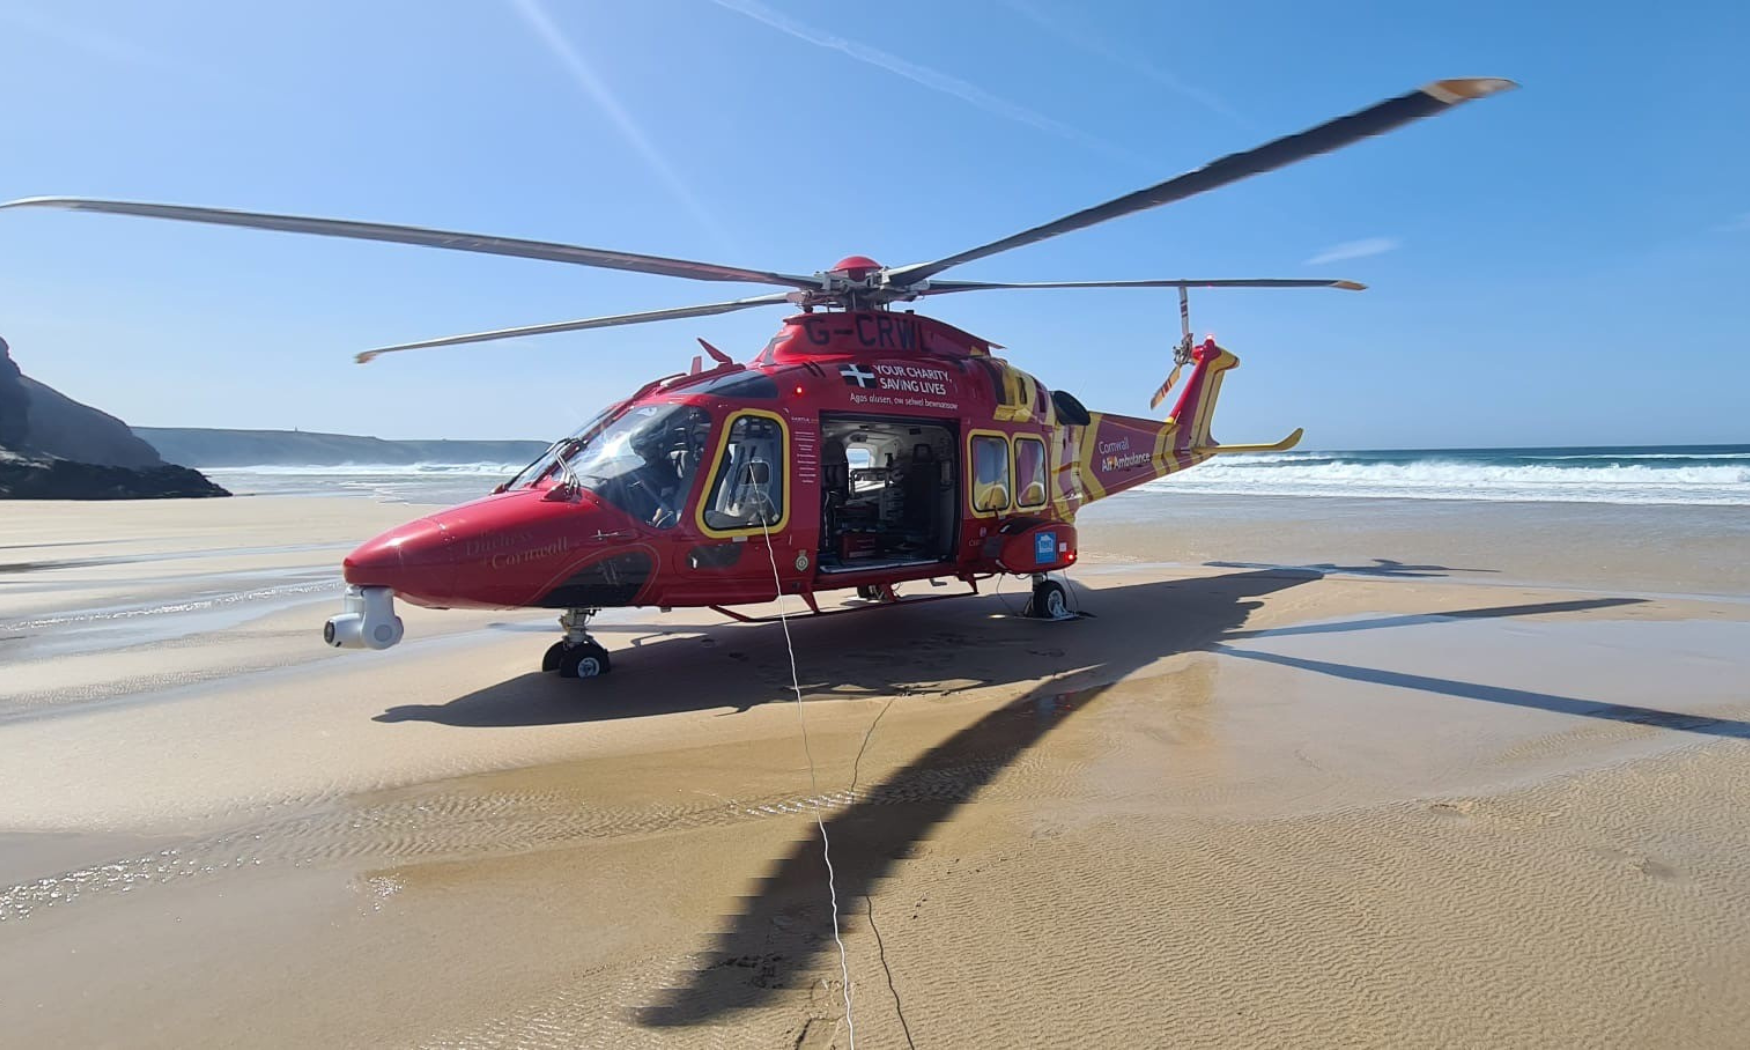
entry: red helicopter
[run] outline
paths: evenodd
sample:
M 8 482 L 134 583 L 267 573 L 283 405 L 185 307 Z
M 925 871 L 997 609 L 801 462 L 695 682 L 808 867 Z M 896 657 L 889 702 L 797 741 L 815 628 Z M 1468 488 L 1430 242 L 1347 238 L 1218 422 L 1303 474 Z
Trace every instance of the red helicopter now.
M 38 197 L 0 207 L 54 207 L 438 247 L 704 280 L 777 286 L 784 291 L 724 302 L 455 336 L 366 351 L 358 361 L 407 350 L 710 315 L 775 304 L 801 308 L 751 361 L 742 365 L 700 339 L 714 366 L 656 379 L 606 410 L 484 498 L 423 517 L 371 539 L 344 560 L 345 610 L 325 624 L 324 639 L 336 647 L 388 649 L 404 636 L 394 597 L 432 608 L 560 608 L 563 637 L 546 652 L 542 668 L 568 678 L 608 673 L 611 654 L 588 633 L 589 619 L 604 608 L 704 606 L 746 620 L 728 607 L 794 594 L 817 614 L 819 593 L 853 588 L 872 604 L 895 604 L 900 583 L 954 577 L 971 585 L 1005 573 L 1032 579 L 1031 616 L 1058 620 L 1071 616 L 1064 587 L 1048 575 L 1077 560 L 1076 512 L 1085 504 L 1224 454 L 1292 449 L 1302 431 L 1267 445 L 1221 445 L 1211 436 L 1211 419 L 1224 375 L 1238 359 L 1211 340 L 1193 345 L 1186 290 L 1191 287 L 1364 287 L 1351 281 L 1277 279 L 1084 281 L 1011 284 L 937 279 L 953 267 L 1207 191 L 1329 151 L 1515 86 L 1510 80 L 1447 79 L 1006 238 L 933 261 L 890 268 L 856 255 L 809 276 L 567 245 L 377 224 L 170 205 Z M 930 296 L 986 289 L 1178 288 L 1183 335 L 1169 376 L 1150 402 L 1158 408 L 1186 363 L 1194 367 L 1166 421 L 1096 412 L 994 356 L 995 343 L 892 305 Z

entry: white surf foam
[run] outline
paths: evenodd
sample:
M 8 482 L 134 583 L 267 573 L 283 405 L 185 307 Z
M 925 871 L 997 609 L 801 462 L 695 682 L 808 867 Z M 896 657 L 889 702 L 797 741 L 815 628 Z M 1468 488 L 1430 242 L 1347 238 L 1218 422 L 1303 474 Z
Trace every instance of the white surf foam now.
M 1750 453 L 1611 453 L 1602 451 L 1541 456 L 1479 453 L 1429 454 L 1428 458 L 1411 458 L 1406 454 L 1288 453 L 1218 459 L 1181 474 L 1143 486 L 1144 490 L 1294 496 L 1721 505 L 1750 505 Z

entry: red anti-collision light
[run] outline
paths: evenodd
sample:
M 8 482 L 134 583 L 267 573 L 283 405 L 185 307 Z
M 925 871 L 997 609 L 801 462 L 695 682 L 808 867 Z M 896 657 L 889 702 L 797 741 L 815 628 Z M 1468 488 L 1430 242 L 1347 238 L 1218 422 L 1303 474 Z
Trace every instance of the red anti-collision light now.
M 845 258 L 836 263 L 830 272 L 843 274 L 850 279 L 856 281 L 864 280 L 868 275 L 883 268 L 880 263 L 865 256 L 854 255 Z

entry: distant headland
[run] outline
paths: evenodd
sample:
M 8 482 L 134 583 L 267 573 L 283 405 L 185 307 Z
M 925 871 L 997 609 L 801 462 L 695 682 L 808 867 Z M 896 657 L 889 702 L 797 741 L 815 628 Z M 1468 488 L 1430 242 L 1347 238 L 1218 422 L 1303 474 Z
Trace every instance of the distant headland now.
M 547 448 L 550 442 L 526 441 L 387 440 L 371 437 L 300 431 L 133 427 L 132 432 L 165 459 L 204 468 L 264 466 L 306 466 L 521 463 L 533 460 Z

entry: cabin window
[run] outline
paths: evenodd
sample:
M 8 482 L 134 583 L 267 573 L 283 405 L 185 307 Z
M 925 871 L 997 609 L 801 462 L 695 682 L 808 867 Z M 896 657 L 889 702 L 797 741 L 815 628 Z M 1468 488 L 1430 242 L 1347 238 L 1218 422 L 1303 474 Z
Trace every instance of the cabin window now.
M 781 528 L 787 517 L 784 456 L 787 432 L 781 420 L 773 414 L 748 412 L 734 414 L 718 457 L 715 479 L 701 508 L 701 520 L 707 532 L 721 533 L 752 529 Z
M 1030 437 L 1017 437 L 1014 443 L 1016 506 L 1021 509 L 1038 509 L 1047 503 L 1047 491 L 1046 448 L 1042 440 Z
M 1008 440 L 1002 436 L 975 435 L 971 438 L 973 495 L 973 508 L 975 512 L 988 513 L 1006 510 L 1010 503 L 1010 469 Z

